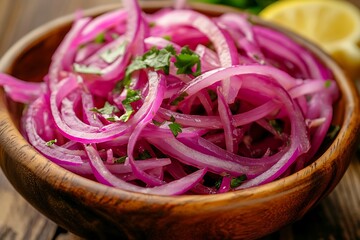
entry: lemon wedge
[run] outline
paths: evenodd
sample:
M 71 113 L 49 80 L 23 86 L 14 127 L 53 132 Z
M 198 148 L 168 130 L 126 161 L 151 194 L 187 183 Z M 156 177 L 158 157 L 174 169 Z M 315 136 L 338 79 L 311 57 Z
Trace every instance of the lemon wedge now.
M 267 7 L 259 14 L 263 19 L 268 20 L 287 28 L 299 34 L 320 46 L 324 51 L 328 53 L 348 72 L 351 77 L 360 78 L 360 11 L 357 7 L 346 1 L 342 0 L 284 0 L 275 2 Z

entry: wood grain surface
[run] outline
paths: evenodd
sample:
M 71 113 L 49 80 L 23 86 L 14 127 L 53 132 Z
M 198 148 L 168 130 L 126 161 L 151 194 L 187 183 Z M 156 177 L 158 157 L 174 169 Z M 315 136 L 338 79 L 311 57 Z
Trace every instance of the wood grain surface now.
M 288 227 L 265 238 L 266 239 L 339 239 L 360 239 L 360 153 L 357 153 L 352 160 L 350 167 L 341 181 L 334 191 L 315 208 L 308 213 L 303 219 Z M 72 13 L 76 10 L 109 3 L 115 3 L 120 2 L 117 0 L 0 0 L 0 56 L 18 39 L 22 36 L 38 26 L 50 20 L 62 15 Z M 57 225 L 49 220 L 38 212 L 31 206 L 17 193 L 0 172 L 0 239 L 37 239 L 41 240 L 56 239 L 80 239 L 75 236 L 57 227 Z M 360 0 L 352 0 L 353 3 L 360 7 Z

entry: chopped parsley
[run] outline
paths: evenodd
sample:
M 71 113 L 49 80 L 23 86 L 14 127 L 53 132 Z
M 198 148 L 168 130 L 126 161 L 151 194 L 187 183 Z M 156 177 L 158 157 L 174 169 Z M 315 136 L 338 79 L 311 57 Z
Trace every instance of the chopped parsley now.
M 127 89 L 127 93 L 126 98 L 121 102 L 124 104 L 129 104 L 136 101 L 141 99 L 140 91 L 139 90 Z
M 160 122 L 153 119 L 152 121 L 155 126 L 160 126 L 165 122 Z
M 236 188 L 240 186 L 246 179 L 247 181 L 247 177 L 244 173 L 243 175 L 238 176 L 240 177 L 233 178 L 231 179 L 230 186 L 232 188 Z
M 104 43 L 105 41 L 105 35 L 102 31 L 102 33 L 100 33 L 95 37 L 94 42 L 100 44 Z
M 81 64 L 74 63 L 73 66 L 74 71 L 78 73 L 89 74 L 101 75 L 102 73 L 101 69 L 98 68 L 93 66 L 79 65 Z
M 105 102 L 104 107 L 102 108 L 97 109 L 99 108 L 95 108 L 97 107 L 91 109 L 91 111 L 98 113 L 102 115 L 111 115 L 117 112 L 119 112 L 119 110 L 116 106 L 112 105 L 108 102 Z
M 186 46 L 181 49 L 181 53 L 180 54 L 175 56 L 176 60 L 174 64 L 178 69 L 176 74 L 190 74 L 194 76 L 197 76 L 201 74 L 201 64 L 199 55 L 198 55 L 192 51 Z M 192 69 L 196 66 L 196 70 L 194 73 Z
M 236 188 L 240 186 L 246 179 L 247 181 L 247 177 L 244 173 L 243 175 L 241 175 L 237 177 L 231 178 L 230 183 L 230 188 Z M 219 189 L 223 180 L 223 177 L 222 177 L 218 179 L 217 179 L 214 185 L 215 188 L 218 189 Z M 225 176 L 228 177 L 229 177 L 229 175 Z
M 147 68 L 152 68 L 155 70 L 161 70 L 167 75 L 169 74 L 170 62 L 171 57 L 174 56 L 176 60 L 174 64 L 178 69 L 176 74 L 191 74 L 197 77 L 201 72 L 200 57 L 186 46 L 181 49 L 181 53 L 177 55 L 175 49 L 171 44 L 162 49 L 159 49 L 155 47 L 152 48 L 143 55 L 135 58 L 129 65 L 126 70 L 125 79 L 129 79 L 131 74 L 135 71 Z M 191 69 L 196 65 L 196 70 L 194 73 Z
M 120 164 L 125 162 L 125 161 L 127 157 L 127 155 L 114 159 L 114 163 Z
M 166 40 L 171 41 L 171 36 L 167 35 L 165 35 L 162 37 Z
M 105 102 L 104 106 L 105 107 L 97 109 L 96 107 L 89 110 L 92 111 L 96 113 L 101 114 L 104 118 L 108 120 L 108 121 L 115 122 L 120 120 L 119 118 L 115 113 L 119 112 L 119 109 L 115 106 L 109 103 L 110 102 Z
M 178 134 L 182 132 L 182 128 L 181 125 L 175 122 L 175 119 L 172 115 L 170 118 L 170 122 L 172 122 L 168 124 L 169 127 L 173 135 L 176 137 L 178 136 Z
M 109 49 L 101 54 L 100 56 L 105 62 L 110 64 L 114 62 L 117 58 L 121 56 L 125 53 L 126 47 L 127 45 L 125 40 L 123 43 L 113 49 Z
M 170 105 L 175 106 L 177 106 L 180 102 L 184 100 L 187 95 L 188 97 L 188 93 L 186 92 L 184 92 L 182 93 L 171 102 Z
M 131 105 L 129 104 L 124 104 L 125 113 L 119 117 L 121 118 L 117 119 L 124 122 L 127 122 L 130 118 L 130 117 L 134 111 Z
M 125 112 L 119 119 L 120 121 L 127 122 L 134 111 L 131 105 L 131 103 L 137 101 L 141 99 L 140 91 L 131 89 L 127 89 L 127 94 L 126 98 L 122 101 L 123 106 L 125 110 Z
M 279 133 L 282 133 L 284 130 L 283 122 L 279 119 L 271 119 L 273 120 L 269 120 L 269 124 Z
M 328 131 L 326 136 L 331 140 L 335 139 L 335 138 L 340 130 L 340 126 L 338 125 L 331 125 Z
M 324 86 L 326 87 L 324 88 L 329 88 L 331 85 L 332 81 L 330 80 L 326 80 Z
M 145 151 L 139 152 L 138 156 L 138 160 L 143 160 L 152 158 L 152 157 L 149 151 L 147 150 L 143 150 Z
M 217 100 L 217 96 L 218 97 L 216 92 L 210 89 L 207 91 L 210 97 L 211 101 L 213 101 Z
M 57 139 L 52 139 L 54 140 L 51 140 L 45 143 L 46 146 L 49 147 L 53 146 L 57 141 Z

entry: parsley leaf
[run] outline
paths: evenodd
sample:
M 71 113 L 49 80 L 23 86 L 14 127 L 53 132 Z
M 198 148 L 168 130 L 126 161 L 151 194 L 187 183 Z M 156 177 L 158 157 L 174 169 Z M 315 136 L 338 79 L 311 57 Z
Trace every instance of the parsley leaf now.
M 326 80 L 324 84 L 325 88 L 329 88 L 331 86 L 332 82 L 331 80 Z
M 160 126 L 165 122 L 160 122 L 153 119 L 152 121 L 155 126 Z
M 119 119 L 120 121 L 127 122 L 134 111 L 131 105 L 131 103 L 137 101 L 141 99 L 140 92 L 141 91 L 131 89 L 127 89 L 127 94 L 126 98 L 122 101 L 123 106 L 125 110 L 125 112 Z
M 211 101 L 213 101 L 217 100 L 217 96 L 218 97 L 216 92 L 210 89 L 208 89 L 208 93 L 210 97 Z
M 231 188 L 235 188 L 240 186 L 246 179 L 247 181 L 247 177 L 244 173 L 243 175 L 238 176 L 240 177 L 233 178 L 231 179 L 230 186 Z
M 127 157 L 127 155 L 114 159 L 114 163 L 120 164 L 125 162 L 125 161 Z
M 140 92 L 139 90 L 127 89 L 127 93 L 126 98 L 121 102 L 124 104 L 129 104 L 136 101 L 141 99 Z
M 161 49 L 155 54 L 149 55 L 144 61 L 144 62 L 147 66 L 152 67 L 156 70 L 163 70 L 166 75 L 168 75 L 169 74 L 170 58 L 172 56 L 171 52 L 169 52 L 165 49 Z
M 173 55 L 177 60 L 174 65 L 178 68 L 177 74 L 191 74 L 195 76 L 200 75 L 201 71 L 200 58 L 197 54 L 192 51 L 187 47 L 183 47 L 180 54 L 176 56 L 176 51 L 173 45 L 169 45 L 164 48 L 160 50 L 154 47 L 147 51 L 143 56 L 139 56 L 134 59 L 129 65 L 126 70 L 125 79 L 129 79 L 131 74 L 135 71 L 147 68 L 153 68 L 156 70 L 163 70 L 166 75 L 169 75 L 170 60 Z M 193 73 L 192 69 L 195 65 L 197 70 Z
M 102 33 L 100 33 L 95 37 L 94 42 L 100 44 L 105 42 L 105 35 L 102 31 Z
M 187 95 L 188 97 L 188 93 L 186 92 L 184 92 L 182 93 L 172 101 L 171 100 L 170 105 L 175 106 L 177 106 L 180 102 L 184 100 Z
M 123 107 L 124 105 L 125 113 L 121 116 L 120 116 L 119 120 L 125 122 L 127 122 L 129 119 L 131 115 L 134 111 L 131 105 L 129 104 L 124 104 Z
M 284 130 L 284 124 L 282 120 L 278 119 L 271 119 L 273 120 L 269 120 L 269 123 L 278 133 L 282 133 Z
M 327 132 L 326 136 L 331 140 L 335 139 L 335 138 L 340 130 L 340 126 L 338 125 L 331 125 L 329 128 L 328 132 Z
M 126 47 L 127 45 L 125 41 L 123 43 L 113 49 L 109 49 L 101 54 L 100 56 L 105 62 L 110 64 L 114 62 L 118 57 L 122 56 L 125 52 Z
M 142 58 L 143 57 L 136 57 L 127 68 L 126 70 L 126 74 L 125 78 L 129 76 L 132 72 L 142 69 L 145 69 L 147 67 Z
M 198 55 L 192 51 L 186 46 L 184 47 L 183 47 L 180 54 L 175 56 L 176 60 L 177 61 L 173 64 L 178 68 L 177 73 L 178 74 L 192 74 L 193 76 L 197 76 L 201 74 L 201 64 L 199 55 Z M 192 68 L 196 65 L 196 70 L 197 71 L 193 72 Z
M 175 119 L 172 115 L 170 118 L 171 123 L 169 124 L 168 125 L 171 131 L 175 137 L 177 137 L 179 133 L 183 132 L 182 131 L 182 129 L 181 125 L 175 122 Z
M 171 131 L 176 138 L 180 132 L 181 133 L 182 132 L 181 125 L 177 123 L 173 122 L 174 123 L 171 123 L 168 125 Z
M 97 67 L 82 65 L 75 63 L 73 66 L 74 71 L 78 73 L 91 74 L 101 75 L 102 73 L 101 69 L 97 68 Z
M 147 150 L 143 150 L 145 151 L 139 152 L 138 156 L 138 160 L 143 160 L 152 158 L 152 157 L 149 151 Z
M 57 142 L 57 139 L 52 139 L 54 140 L 51 140 L 45 143 L 45 144 L 47 147 L 51 147 L 53 145 Z
M 104 115 L 110 115 L 114 113 L 119 112 L 119 110 L 116 106 L 112 105 L 108 102 L 105 102 L 104 107 L 99 109 L 95 107 L 96 108 L 92 108 L 91 111 Z

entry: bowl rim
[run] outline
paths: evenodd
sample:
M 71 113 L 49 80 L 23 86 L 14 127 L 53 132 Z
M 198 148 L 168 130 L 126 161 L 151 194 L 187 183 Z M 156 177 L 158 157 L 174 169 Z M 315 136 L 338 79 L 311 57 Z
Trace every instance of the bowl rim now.
M 346 147 L 341 140 L 345 138 L 356 142 L 355 136 L 360 134 L 358 123 L 360 119 L 360 107 L 358 94 L 355 85 L 334 60 L 312 43 L 297 35 L 278 26 L 275 29 L 282 31 L 296 41 L 307 48 L 312 52 L 332 70 L 340 89 L 344 103 L 344 118 L 339 133 L 328 149 L 310 165 L 289 176 L 258 186 L 230 192 L 212 195 L 190 195 L 168 196 L 155 195 L 132 192 L 103 185 L 103 184 L 90 180 L 66 170 L 49 160 L 34 149 L 24 138 L 11 120 L 10 114 L 5 105 L 0 107 L 6 109 L 1 114 L 6 120 L 10 122 L 8 130 L 17 138 L 21 139 L 21 145 L 26 147 L 36 159 L 37 164 L 40 160 L 49 170 L 57 174 L 66 176 L 69 180 L 65 182 L 56 183 L 56 188 L 67 189 L 71 189 L 74 187 L 85 188 L 95 194 L 100 192 L 105 193 L 108 198 L 123 198 L 136 199 L 136 201 L 149 203 L 160 205 L 168 204 L 170 200 L 174 204 L 190 200 L 194 203 L 202 204 L 228 200 L 232 199 L 231 202 L 236 202 L 237 206 L 246 205 L 256 202 L 266 201 L 268 197 L 280 196 L 286 193 L 296 191 L 301 187 L 297 182 L 304 181 L 309 178 L 314 178 L 320 169 L 327 171 L 336 159 L 340 157 L 340 152 L 335 150 L 339 146 Z M 70 14 L 55 19 L 36 28 L 21 38 L 9 49 L 6 52 L 0 60 L 0 71 L 4 72 L 8 72 L 11 65 L 20 55 L 24 51 L 36 45 L 44 39 L 56 28 L 63 27 L 71 24 L 76 14 Z M 120 4 L 107 4 L 83 10 L 84 16 L 96 15 L 120 7 Z M 172 6 L 172 2 L 156 1 L 141 2 L 142 8 L 158 9 L 159 7 Z M 217 6 L 216 12 L 230 11 L 235 12 L 242 12 L 238 9 L 225 6 Z M 203 3 L 193 3 L 189 5 L 193 8 L 198 9 L 208 5 Z M 264 21 L 255 17 L 256 21 L 268 27 L 274 27 L 275 25 Z M 35 172 L 35 167 L 34 162 L 30 162 L 25 166 Z M 350 136 L 346 133 L 350 130 L 354 133 Z M 7 137 L 2 133 L 1 133 L 1 138 Z M 45 178 L 44 181 L 51 181 Z M 256 196 L 263 196 L 260 199 Z

